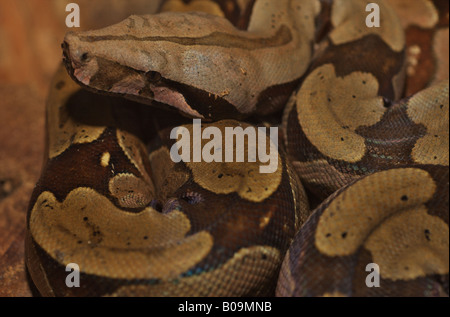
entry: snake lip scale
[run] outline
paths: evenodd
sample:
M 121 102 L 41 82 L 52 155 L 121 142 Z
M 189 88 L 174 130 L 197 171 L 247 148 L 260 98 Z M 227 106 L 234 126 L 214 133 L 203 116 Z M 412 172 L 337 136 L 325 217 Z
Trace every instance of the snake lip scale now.
M 416 0 L 405 6 L 402 0 L 377 0 L 381 14 L 380 27 L 370 28 L 365 25 L 367 0 L 164 0 L 157 14 L 133 15 L 119 23 L 97 30 L 67 33 L 62 46 L 63 60 L 51 83 L 47 102 L 45 163 L 40 178 L 32 194 L 27 214 L 26 265 L 34 284 L 43 296 L 278 296 L 282 297 L 399 296 L 449 296 L 449 161 L 448 0 Z M 192 119 L 201 119 L 201 130 L 210 134 L 199 138 L 200 148 L 212 155 L 226 143 L 226 129 L 279 128 L 276 167 L 273 173 L 260 173 L 261 158 L 241 162 L 221 160 L 193 162 L 172 160 L 170 151 L 180 139 L 171 139 L 171 130 L 181 127 L 192 136 L 196 130 Z M 76 263 L 80 269 L 80 288 L 66 285 L 68 263 Z M 250 156 L 248 137 L 234 143 L 234 152 Z M 273 143 L 268 133 L 257 137 L 267 146 Z

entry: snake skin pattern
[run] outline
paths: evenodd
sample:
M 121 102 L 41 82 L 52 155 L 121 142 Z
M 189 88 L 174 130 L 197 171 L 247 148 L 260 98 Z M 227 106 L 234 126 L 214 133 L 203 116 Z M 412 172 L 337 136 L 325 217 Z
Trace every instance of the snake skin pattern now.
M 166 0 L 157 15 L 133 15 L 124 21 L 100 30 L 68 33 L 62 45 L 64 61 L 53 79 L 47 103 L 47 144 L 43 171 L 30 200 L 27 222 L 26 261 L 31 278 L 43 296 L 448 296 L 449 256 L 449 191 L 448 0 L 416 0 L 412 6 L 401 0 L 376 1 L 381 12 L 380 27 L 366 27 L 366 0 Z M 259 158 L 254 162 L 173 162 L 169 151 L 178 140 L 171 138 L 172 128 L 181 127 L 195 135 L 192 118 L 203 119 L 202 129 L 216 128 L 224 143 L 227 128 L 280 128 L 277 140 L 262 136 L 267 149 L 278 140 L 276 172 L 262 174 L 258 168 L 265 163 Z M 80 269 L 80 287 L 66 287 L 67 264 L 76 263 Z M 366 287 L 367 264 L 377 263 L 382 287 Z M 247 137 L 235 150 L 247 149 Z M 201 140 L 201 148 L 208 147 L 208 140 Z

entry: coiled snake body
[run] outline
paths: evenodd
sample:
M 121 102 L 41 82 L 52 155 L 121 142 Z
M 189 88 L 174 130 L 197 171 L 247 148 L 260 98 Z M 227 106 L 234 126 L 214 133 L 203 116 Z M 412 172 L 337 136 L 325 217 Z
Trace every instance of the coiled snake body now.
M 400 0 L 376 1 L 381 11 L 380 28 L 366 27 L 366 0 L 317 1 L 313 0 L 183 1 L 164 1 L 161 14 L 133 16 L 118 24 L 100 30 L 67 34 L 63 44 L 65 67 L 59 69 L 52 84 L 47 105 L 47 161 L 30 201 L 26 247 L 28 271 L 41 294 L 51 296 L 390 296 L 448 296 L 449 243 L 448 234 L 448 74 L 440 68 L 448 62 L 448 54 L 441 42 L 448 39 L 448 2 L 417 0 L 410 10 L 423 13 L 421 19 L 398 19 L 404 12 Z M 202 128 L 214 127 L 224 135 L 228 127 L 280 126 L 277 168 L 274 173 L 259 173 L 260 162 L 172 162 L 169 151 L 176 141 L 170 138 L 172 127 L 182 126 L 194 134 L 192 121 L 184 117 L 203 119 Z M 378 264 L 382 287 L 366 287 L 366 267 L 369 263 Z M 67 264 L 76 262 L 81 272 L 80 287 L 66 287 Z M 418 29 L 430 38 L 423 47 L 411 44 Z M 419 63 L 416 50 L 430 52 L 431 63 Z M 275 142 L 266 136 L 266 145 Z

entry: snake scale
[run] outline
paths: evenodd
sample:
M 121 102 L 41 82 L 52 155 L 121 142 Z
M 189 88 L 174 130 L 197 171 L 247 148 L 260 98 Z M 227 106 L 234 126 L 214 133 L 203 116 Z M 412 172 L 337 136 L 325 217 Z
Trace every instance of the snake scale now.
M 31 197 L 27 220 L 26 261 L 31 278 L 41 294 L 47 296 L 449 296 L 449 200 L 448 1 L 356 0 L 187 0 L 164 0 L 159 14 L 132 16 L 122 22 L 99 30 L 67 33 L 63 44 L 64 62 L 53 78 L 47 104 L 47 144 L 43 172 Z M 192 118 L 202 119 L 202 130 L 211 127 L 222 133 L 229 127 L 279 127 L 277 141 L 263 135 L 261 143 L 279 142 L 275 173 L 261 173 L 258 169 L 263 161 L 225 162 L 174 162 L 169 153 L 176 140 L 170 137 L 173 126 L 194 132 Z M 376 1 L 381 13 L 379 27 L 366 27 L 366 5 Z M 66 287 L 67 264 L 76 262 L 80 269 L 80 287 Z M 381 287 L 366 286 L 367 264 L 377 263 Z

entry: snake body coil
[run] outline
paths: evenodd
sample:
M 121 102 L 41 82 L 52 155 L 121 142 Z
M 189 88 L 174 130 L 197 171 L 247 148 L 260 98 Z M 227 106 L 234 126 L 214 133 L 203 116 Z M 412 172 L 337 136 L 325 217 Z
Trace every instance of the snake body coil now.
M 416 20 L 395 0 L 377 2 L 382 13 L 379 29 L 366 27 L 366 0 L 319 0 L 247 1 L 172 0 L 163 2 L 160 14 L 133 16 L 120 23 L 100 30 L 67 34 L 63 46 L 65 67 L 59 67 L 52 84 L 47 105 L 47 143 L 45 168 L 31 198 L 27 221 L 26 261 L 29 272 L 40 293 L 49 296 L 313 296 L 448 296 L 449 240 L 448 74 L 438 67 L 449 59 L 439 42 L 448 31 L 448 2 L 420 0 L 411 10 L 427 14 Z M 203 119 L 202 129 L 214 128 L 224 143 L 227 128 L 281 127 L 275 173 L 259 173 L 260 161 L 226 162 L 224 155 L 219 162 L 172 162 L 170 150 L 178 140 L 170 138 L 173 127 L 182 127 L 193 136 L 195 128 L 189 118 Z M 414 36 L 418 29 L 429 37 L 435 54 L 418 55 Z M 76 263 L 81 271 L 81 287 L 66 287 L 66 265 Z M 367 264 L 378 264 L 382 287 L 366 287 Z M 250 136 L 234 143 L 236 152 L 247 148 Z M 268 135 L 261 140 L 268 148 L 274 141 Z M 426 56 L 433 71 L 421 61 Z M 208 140 L 201 140 L 201 149 L 208 145 Z

